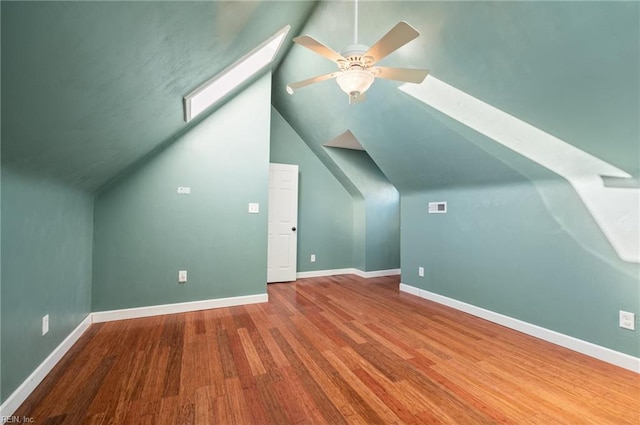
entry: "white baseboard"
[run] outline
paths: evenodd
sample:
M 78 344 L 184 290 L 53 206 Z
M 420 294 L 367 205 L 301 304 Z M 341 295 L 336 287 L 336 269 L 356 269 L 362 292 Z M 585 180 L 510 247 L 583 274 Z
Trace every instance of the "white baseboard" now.
M 401 283 L 400 282 L 399 289 L 401 292 L 405 292 L 413 295 L 429 299 L 426 297 L 421 295 L 421 292 L 428 292 L 412 286 Z
M 296 277 L 300 279 L 301 278 L 305 278 L 322 277 L 338 275 L 351 274 L 355 274 L 356 269 L 350 268 L 345 268 L 343 269 L 335 269 L 314 271 L 300 272 L 296 273 Z
M 93 314 L 93 322 L 98 323 L 111 321 L 154 316 L 161 315 L 187 312 L 210 309 L 268 302 L 268 294 L 261 294 L 215 299 L 178 303 L 152 306 L 133 308 L 95 312 Z
M 337 275 L 354 274 L 360 277 L 367 278 L 381 277 L 385 276 L 400 275 L 400 269 L 392 269 L 366 272 L 355 268 L 346 268 L 342 269 L 338 269 L 303 272 L 296 273 L 296 278 L 307 278 L 331 276 Z
M 355 274 L 360 277 L 369 278 L 400 275 L 402 271 L 399 269 L 392 269 L 373 271 L 365 272 L 355 268 Z
M 92 315 L 90 312 L 87 317 L 74 329 L 32 373 L 6 400 L 0 407 L 0 418 L 6 418 L 11 416 L 15 411 L 27 398 L 61 359 L 77 341 L 92 323 Z
M 604 347 L 523 321 L 434 293 L 401 283 L 400 290 L 470 314 L 532 336 L 552 343 L 637 373 L 640 373 L 640 359 L 633 356 Z

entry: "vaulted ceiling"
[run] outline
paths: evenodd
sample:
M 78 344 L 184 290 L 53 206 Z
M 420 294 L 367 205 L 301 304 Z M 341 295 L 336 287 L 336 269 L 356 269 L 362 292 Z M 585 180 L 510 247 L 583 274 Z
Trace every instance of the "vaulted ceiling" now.
M 287 24 L 292 26 L 291 37 L 303 23 L 313 6 L 311 2 L 53 2 L 2 2 L 2 162 L 93 190 L 97 188 L 158 147 L 169 142 L 190 127 L 184 122 L 182 97 L 239 59 Z
M 274 73 L 273 104 L 330 169 L 336 166 L 321 145 L 350 129 L 385 174 L 401 190 L 522 180 L 519 168 L 530 165 L 523 158 L 399 90 L 397 81 L 376 80 L 365 103 L 350 105 L 333 80 L 302 88 L 291 96 L 284 91 L 285 84 L 335 70 L 333 63 L 291 42 L 292 37 L 306 32 L 338 51 L 353 42 L 353 1 L 307 2 L 2 2 L 2 162 L 93 190 L 197 123 L 184 123 L 181 97 L 237 60 L 288 23 L 292 28 Z M 371 45 L 401 19 L 411 23 L 422 35 L 382 61 L 382 65 L 431 69 L 431 75 L 637 177 L 640 173 L 639 154 L 640 75 L 639 6 L 638 2 L 498 2 L 360 1 L 359 43 Z
M 638 138 L 639 69 L 638 4 L 597 2 L 360 2 L 360 43 L 371 45 L 398 21 L 406 20 L 421 33 L 420 37 L 383 60 L 384 65 L 431 69 L 431 75 L 580 149 L 638 176 L 640 145 Z M 348 105 L 346 97 L 332 80 L 300 89 L 290 96 L 283 90 L 286 83 L 332 71 L 332 63 L 299 46 L 294 45 L 276 74 L 273 97 L 275 105 L 307 142 L 314 146 L 321 145 L 349 128 L 395 185 L 402 190 L 455 185 L 483 184 L 521 179 L 517 170 L 527 165 L 521 156 L 468 129 L 462 124 L 440 113 L 398 89 L 399 83 L 377 79 L 363 104 Z M 302 30 L 339 51 L 353 41 L 353 6 L 351 2 L 322 2 Z

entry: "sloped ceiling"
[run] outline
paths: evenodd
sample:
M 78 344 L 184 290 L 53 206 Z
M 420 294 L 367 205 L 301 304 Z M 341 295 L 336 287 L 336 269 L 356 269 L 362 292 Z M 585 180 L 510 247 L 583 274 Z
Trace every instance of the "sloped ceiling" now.
M 361 1 L 359 17 L 359 42 L 370 46 L 399 21 L 406 20 L 420 32 L 421 36 L 383 60 L 381 65 L 430 69 L 433 76 L 633 175 L 638 176 L 640 151 L 638 119 L 639 113 L 639 6 L 637 2 L 375 2 Z M 431 187 L 500 183 L 524 179 L 518 169 L 528 161 L 503 147 L 496 147 L 491 140 L 469 132 L 467 128 L 398 90 L 399 82 L 376 80 L 364 103 L 351 105 L 333 80 L 296 90 L 294 95 L 287 95 L 284 88 L 287 83 L 334 71 L 331 62 L 299 46 L 294 46 L 282 63 L 275 78 L 273 98 L 276 107 L 330 168 L 336 166 L 319 147 L 349 128 L 387 176 L 401 190 L 418 190 Z M 321 2 L 301 32 L 312 36 L 338 51 L 353 42 L 353 2 Z M 496 149 L 508 151 L 495 155 Z
M 2 2 L 2 162 L 30 172 L 94 190 L 162 144 L 189 128 L 183 120 L 182 97 L 250 51 L 287 24 L 293 27 L 286 45 L 313 8 L 313 2 L 55 2 Z
M 284 91 L 285 84 L 335 70 L 333 63 L 291 42 L 291 37 L 307 33 L 338 50 L 353 42 L 353 1 L 274 1 L 252 2 L 234 1 L 226 2 L 2 2 L 2 162 L 50 178 L 54 178 L 94 190 L 188 128 L 183 119 L 181 97 L 249 51 L 288 23 L 293 27 L 284 47 L 290 49 L 274 75 L 273 104 L 330 169 L 336 166 L 320 146 L 350 129 L 392 183 L 402 190 L 511 181 L 525 178 L 516 170 L 525 161 L 512 151 L 496 154 L 493 143 L 399 90 L 397 82 L 377 80 L 364 103 L 350 106 L 333 80 L 298 90 L 292 97 Z M 492 2 L 360 1 L 359 42 L 371 45 L 401 19 L 419 29 L 421 36 L 382 61 L 381 65 L 430 68 L 432 75 L 638 177 L 639 173 L 639 6 L 638 2 Z

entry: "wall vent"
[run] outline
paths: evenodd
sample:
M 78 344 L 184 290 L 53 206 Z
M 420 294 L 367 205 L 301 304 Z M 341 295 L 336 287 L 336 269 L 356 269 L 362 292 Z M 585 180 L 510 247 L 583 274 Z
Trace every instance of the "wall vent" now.
M 439 201 L 441 202 L 429 202 L 428 207 L 428 213 L 432 214 L 435 213 L 447 213 L 447 202 L 443 201 Z

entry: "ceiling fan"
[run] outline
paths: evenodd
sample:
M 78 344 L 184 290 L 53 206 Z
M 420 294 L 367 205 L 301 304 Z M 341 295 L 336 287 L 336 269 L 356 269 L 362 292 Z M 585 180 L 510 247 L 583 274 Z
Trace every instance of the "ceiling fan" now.
M 295 43 L 307 48 L 333 61 L 338 65 L 339 71 L 314 77 L 287 85 L 286 89 L 289 94 L 293 94 L 296 89 L 319 82 L 335 78 L 341 89 L 349 96 L 349 104 L 358 103 L 364 100 L 365 94 L 376 78 L 388 79 L 419 84 L 425 79 L 429 71 L 424 69 L 413 69 L 373 66 L 380 60 L 419 36 L 418 31 L 406 22 L 402 21 L 397 24 L 371 47 L 358 44 L 358 1 L 355 0 L 355 10 L 354 43 L 338 53 L 307 34 L 292 39 Z

